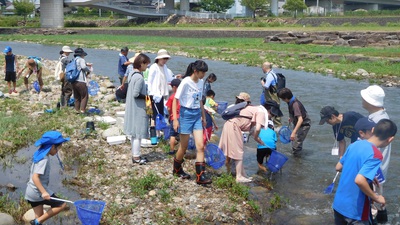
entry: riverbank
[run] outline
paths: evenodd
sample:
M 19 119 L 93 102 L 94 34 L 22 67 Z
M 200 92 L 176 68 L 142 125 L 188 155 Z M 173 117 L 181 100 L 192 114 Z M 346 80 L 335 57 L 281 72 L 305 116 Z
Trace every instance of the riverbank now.
M 60 86 L 59 81 L 55 80 L 53 73 L 56 61 L 44 59 L 45 69 L 43 78 L 45 86 L 41 94 L 37 94 L 33 89 L 28 92 L 24 90 L 21 79 L 18 80 L 17 94 L 4 93 L 0 111 L 2 124 L 6 127 L 15 127 L 6 137 L 2 134 L 1 148 L 10 150 L 14 148 L 19 138 L 18 133 L 23 133 L 27 138 L 23 144 L 28 145 L 34 142 L 45 130 L 54 129 L 60 130 L 64 135 L 70 137 L 71 141 L 65 144 L 60 152 L 65 168 L 64 173 L 72 174 L 71 179 L 63 180 L 64 184 L 76 190 L 82 198 L 103 200 L 107 203 L 101 224 L 212 224 L 219 223 L 236 224 L 240 223 L 249 224 L 266 224 L 266 220 L 260 221 L 260 214 L 275 210 L 276 206 L 269 206 L 266 202 L 261 206 L 256 202 L 257 194 L 251 194 L 255 188 L 258 194 L 275 198 L 270 191 L 270 184 L 266 177 L 257 175 L 253 183 L 248 185 L 236 184 L 232 176 L 224 175 L 224 169 L 216 171 L 208 167 L 209 175 L 213 177 L 213 184 L 205 187 L 195 184 L 194 158 L 187 157 L 183 167 L 193 178 L 189 180 L 182 180 L 172 176 L 172 157 L 166 154 L 167 148 L 163 140 L 157 147 L 142 148 L 143 155 L 151 161 L 146 165 L 133 165 L 131 161 L 131 148 L 128 138 L 124 143 L 116 145 L 107 144 L 107 137 L 121 135 L 123 119 L 117 112 L 124 112 L 124 105 L 114 101 L 114 93 L 115 87 L 107 77 L 92 75 L 91 79 L 96 81 L 100 86 L 100 92 L 96 95 L 90 97 L 89 107 L 100 109 L 103 117 L 108 116 L 115 119 L 115 123 L 110 124 L 104 121 L 98 121 L 96 115 L 77 115 L 71 107 L 57 110 L 56 106 L 60 95 Z M 95 121 L 95 131 L 88 133 L 84 132 L 88 121 Z M 4 121 L 12 118 L 19 118 L 23 125 L 15 121 L 4 125 Z M 0 90 L 7 90 L 6 83 L 1 81 Z M 52 109 L 55 113 L 45 113 L 47 109 Z M 71 214 L 71 208 L 68 213 L 61 214 L 61 217 Z M 27 57 L 21 57 L 19 61 L 24 62 Z M 20 223 L 20 218 L 13 218 Z M 60 182 L 55 179 L 50 182 Z M 17 191 L 25 191 L 18 188 Z M 31 123 L 26 121 L 36 121 Z
M 397 46 L 399 33 L 371 32 L 303 32 L 297 28 L 295 32 L 278 30 L 249 28 L 243 30 L 224 28 L 206 29 L 208 28 L 189 29 L 179 28 L 175 29 L 169 28 L 135 28 L 117 29 L 112 28 L 108 29 L 58 29 L 54 30 L 42 29 L 21 29 L 17 30 L 7 29 L 1 30 L 2 33 L 14 33 L 0 35 L 0 40 L 7 41 L 18 41 L 39 43 L 76 46 L 116 50 L 126 45 L 133 51 L 156 53 L 160 48 L 165 48 L 172 54 L 181 56 L 225 61 L 235 64 L 243 64 L 251 66 L 260 66 L 265 61 L 273 62 L 275 67 L 319 73 L 344 79 L 367 80 L 371 83 L 375 83 L 385 86 L 400 86 L 400 77 L 396 71 L 400 71 L 400 50 Z M 202 37 L 201 41 L 194 37 Z

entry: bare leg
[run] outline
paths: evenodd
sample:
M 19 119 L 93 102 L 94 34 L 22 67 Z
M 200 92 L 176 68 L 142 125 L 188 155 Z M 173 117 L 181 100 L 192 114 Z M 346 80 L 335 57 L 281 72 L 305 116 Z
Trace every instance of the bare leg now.
M 38 222 L 42 223 L 49 219 L 50 218 L 58 214 L 66 207 L 66 203 L 62 204 L 61 206 L 52 208 L 50 209 L 38 218 L 37 217 Z M 43 205 L 42 207 L 42 213 L 43 211 Z M 35 213 L 36 215 L 36 212 Z
M 236 168 L 236 181 L 239 182 L 243 182 L 243 183 L 247 182 L 251 182 L 251 180 L 247 178 L 246 179 L 246 175 L 244 171 L 243 162 L 242 160 L 235 160 Z
M 180 161 L 182 161 L 183 158 L 186 152 L 188 145 L 190 135 L 188 134 L 180 134 L 180 145 L 176 154 L 176 159 Z
M 196 146 L 197 151 L 196 158 L 196 162 L 204 162 L 204 151 L 203 134 L 203 130 L 194 130 L 193 133 L 194 138 Z

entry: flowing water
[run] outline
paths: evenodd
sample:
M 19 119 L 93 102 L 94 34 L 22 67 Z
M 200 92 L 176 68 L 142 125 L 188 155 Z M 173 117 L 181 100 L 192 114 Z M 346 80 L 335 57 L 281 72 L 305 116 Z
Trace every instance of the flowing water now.
M 274 224 L 333 224 L 333 213 L 331 207 L 334 195 L 324 195 L 323 190 L 331 183 L 335 173 L 335 166 L 338 160 L 338 156 L 332 156 L 331 151 L 334 141 L 332 129 L 329 125 L 318 125 L 319 119 L 319 112 L 322 107 L 328 105 L 334 106 L 339 112 L 354 111 L 367 115 L 361 104 L 360 90 L 367 87 L 368 83 L 363 81 L 343 80 L 323 75 L 298 71 L 277 69 L 285 75 L 287 80 L 287 86 L 304 105 L 312 119 L 312 126 L 304 143 L 303 154 L 301 158 L 292 158 L 290 145 L 285 145 L 278 143 L 278 149 L 290 158 L 283 168 L 282 174 L 273 174 L 274 192 L 289 200 L 287 206 L 274 212 Z M 211 85 L 216 94 L 216 100 L 233 103 L 236 95 L 243 91 L 249 93 L 254 104 L 258 103 L 261 92 L 260 77 L 264 76 L 260 68 L 241 65 L 234 65 L 219 61 L 204 60 L 209 64 L 209 72 L 215 73 L 219 79 Z M 386 199 L 389 220 L 389 224 L 400 224 L 399 213 L 400 206 L 398 192 L 399 187 L 400 165 L 399 142 L 396 138 L 392 145 L 391 163 L 387 180 L 384 186 L 384 195 Z M 94 73 L 108 76 L 117 82 L 117 73 L 118 51 L 89 49 L 84 49 L 88 54 L 85 59 L 94 64 Z M 58 53 L 62 46 L 51 46 L 11 42 L 0 42 L 1 49 L 8 45 L 13 47 L 14 54 L 27 55 L 35 55 L 53 60 L 58 59 Z M 400 88 L 384 88 L 386 94 L 385 101 L 386 109 L 391 119 L 400 125 L 400 106 L 396 103 L 400 102 Z M 257 173 L 256 148 L 256 143 L 252 139 L 245 146 L 244 162 L 246 171 L 250 175 Z M 13 171 L 14 177 L 0 173 L 0 184 L 5 184 L 4 180 L 13 183 L 24 190 L 27 176 L 25 176 L 26 170 L 14 167 Z M 185 72 L 187 65 L 195 59 L 173 56 L 166 65 L 176 74 Z M 265 202 L 269 199 L 258 196 L 258 201 L 263 210 L 267 210 Z M 287 104 L 282 102 L 283 120 L 287 121 Z M 71 199 L 76 198 L 76 193 L 67 191 L 66 196 Z M 217 121 L 221 129 L 224 121 L 217 117 Z M 154 60 L 155 54 L 148 54 L 150 58 Z M 127 57 L 132 57 L 135 52 L 131 51 Z M 22 178 L 23 182 L 16 182 Z M 221 131 L 217 131 L 217 136 Z

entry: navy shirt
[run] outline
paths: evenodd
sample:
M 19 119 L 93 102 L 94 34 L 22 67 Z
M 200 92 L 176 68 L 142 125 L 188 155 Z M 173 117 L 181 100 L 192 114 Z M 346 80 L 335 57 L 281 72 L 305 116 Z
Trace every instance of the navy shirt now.
M 6 67 L 6 72 L 16 72 L 15 63 L 15 55 L 13 54 L 11 55 L 5 55 Z
M 335 136 L 337 141 L 340 141 L 344 139 L 344 137 L 347 137 L 351 139 L 351 143 L 355 142 L 359 136 L 358 132 L 355 131 L 354 126 L 357 121 L 364 116 L 358 113 L 353 111 L 348 111 L 350 112 L 343 113 L 343 119 L 341 123 L 337 124 L 336 124 L 332 126 L 334 135 Z

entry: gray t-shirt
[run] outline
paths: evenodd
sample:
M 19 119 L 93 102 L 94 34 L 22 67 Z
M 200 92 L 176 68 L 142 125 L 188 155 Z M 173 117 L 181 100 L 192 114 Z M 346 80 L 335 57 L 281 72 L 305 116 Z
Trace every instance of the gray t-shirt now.
M 43 159 L 36 163 L 32 163 L 31 169 L 30 172 L 29 182 L 27 183 L 27 187 L 25 195 L 25 199 L 34 202 L 43 201 L 44 199 L 40 196 L 42 195 L 32 180 L 33 174 L 39 174 L 39 178 L 41 183 L 50 196 L 53 195 L 53 191 L 51 191 L 48 187 L 50 175 L 50 165 L 49 156 L 45 156 Z

